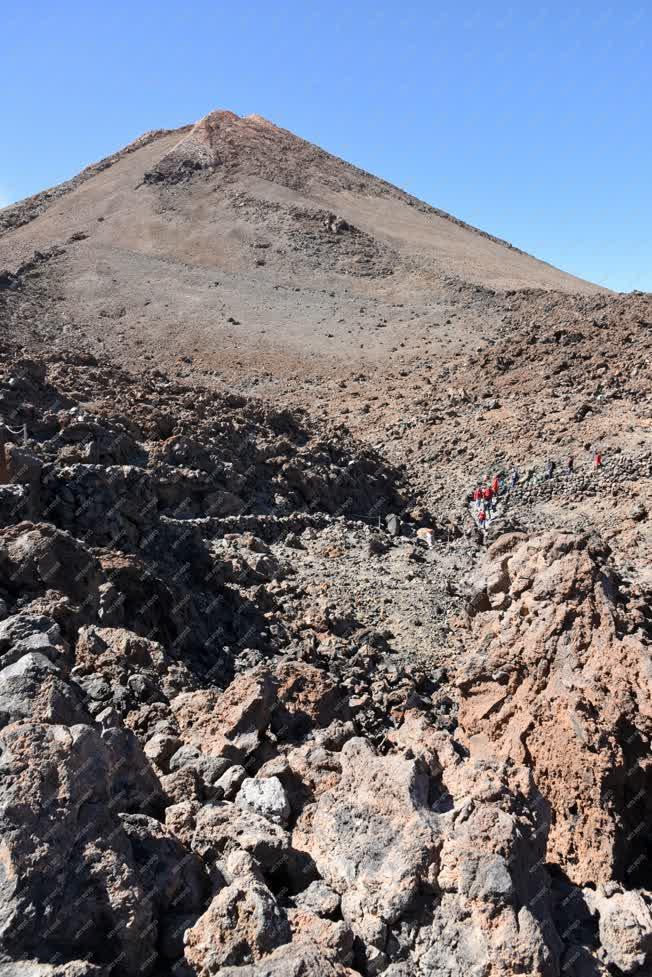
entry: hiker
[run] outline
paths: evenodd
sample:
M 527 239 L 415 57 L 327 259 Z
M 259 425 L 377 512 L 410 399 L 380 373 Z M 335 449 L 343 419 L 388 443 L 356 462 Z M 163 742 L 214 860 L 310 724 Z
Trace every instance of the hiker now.
M 496 473 L 492 482 L 491 486 L 494 496 L 498 495 L 500 491 L 500 482 L 499 477 Z
M 515 488 L 519 478 L 519 474 L 518 469 L 514 468 L 511 473 L 510 484 L 510 491 L 513 491 Z
M 482 495 L 485 505 L 491 505 L 493 495 L 493 491 L 491 487 L 487 485 L 482 489 Z
M 596 469 L 601 467 L 602 465 L 602 457 L 600 452 L 596 450 L 594 458 L 594 465 Z
M 574 470 L 574 457 L 570 454 L 567 459 L 567 463 L 566 467 L 568 475 L 572 475 Z
M 478 506 L 482 500 L 482 490 L 479 486 L 473 491 L 473 502 Z
M 477 517 L 479 526 L 482 529 L 484 529 L 487 516 L 484 508 L 481 508 L 478 513 Z
M 552 479 L 555 467 L 555 463 L 553 460 L 549 460 L 547 464 L 547 472 L 546 476 L 548 480 Z

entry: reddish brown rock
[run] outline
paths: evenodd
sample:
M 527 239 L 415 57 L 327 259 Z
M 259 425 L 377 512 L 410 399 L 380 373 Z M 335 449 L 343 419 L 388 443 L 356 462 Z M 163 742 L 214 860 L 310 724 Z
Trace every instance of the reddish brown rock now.
M 274 684 L 270 673 L 265 670 L 257 670 L 237 677 L 223 693 L 208 691 L 181 694 L 173 700 L 172 705 L 181 735 L 185 742 L 196 746 L 204 753 L 215 756 L 225 756 L 238 762 L 256 749 L 260 742 L 261 734 L 269 723 L 274 701 Z
M 288 911 L 288 918 L 291 929 L 293 942 L 317 945 L 326 957 L 343 964 L 351 964 L 353 960 L 354 933 L 349 925 L 342 921 L 334 921 L 323 918 L 308 910 L 301 908 L 295 908 Z
M 576 535 L 549 535 L 525 541 L 517 536 L 497 542 L 488 553 L 485 572 L 487 608 L 470 615 L 467 639 L 475 653 L 460 665 L 457 682 L 460 693 L 460 723 L 473 756 L 501 756 L 528 765 L 549 809 L 548 861 L 559 863 L 575 882 L 605 881 L 635 872 L 641 844 L 635 825 L 652 824 L 652 809 L 649 805 L 650 769 L 647 746 L 652 732 L 651 670 L 648 650 L 637 636 L 628 633 L 618 581 L 610 566 L 605 546 Z
M 302 662 L 287 662 L 275 668 L 277 706 L 273 715 L 272 730 L 284 739 L 300 737 L 316 727 L 325 727 L 335 720 L 345 721 L 349 719 L 348 699 L 327 674 L 322 670 Z
M 209 907 L 192 928 L 185 933 L 186 958 L 200 977 L 220 973 L 223 967 L 259 960 L 279 946 L 290 941 L 291 934 L 287 918 L 265 883 L 251 856 L 241 850 L 233 853 L 226 859 L 225 872 L 230 883 L 215 895 Z

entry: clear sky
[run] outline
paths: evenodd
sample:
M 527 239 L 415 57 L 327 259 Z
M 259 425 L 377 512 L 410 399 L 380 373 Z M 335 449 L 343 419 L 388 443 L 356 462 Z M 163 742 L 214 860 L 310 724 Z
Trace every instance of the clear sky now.
M 257 113 L 412 192 L 419 197 L 570 272 L 620 290 L 652 290 L 652 221 L 650 96 L 652 92 L 652 4 L 645 2 L 516 3 L 361 0 L 295 0 L 123 2 L 29 0 L 4 6 L 2 17 L 0 164 L 0 203 L 7 203 L 64 180 L 149 129 L 175 127 L 195 120 L 215 108 L 228 108 L 240 114 Z

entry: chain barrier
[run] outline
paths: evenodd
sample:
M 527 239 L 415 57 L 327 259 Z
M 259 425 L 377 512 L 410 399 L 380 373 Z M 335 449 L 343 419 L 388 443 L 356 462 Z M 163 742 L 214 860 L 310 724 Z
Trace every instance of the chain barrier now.
M 4 429 L 14 436 L 23 438 L 23 444 L 27 444 L 28 440 L 28 436 L 27 423 L 23 424 L 21 428 L 15 430 L 10 427 L 5 422 L 3 424 Z

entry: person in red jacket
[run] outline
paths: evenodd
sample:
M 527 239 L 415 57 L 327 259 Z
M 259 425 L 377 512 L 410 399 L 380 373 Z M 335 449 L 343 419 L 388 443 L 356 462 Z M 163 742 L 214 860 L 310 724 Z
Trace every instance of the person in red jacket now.
M 481 508 L 478 513 L 477 517 L 480 528 L 484 528 L 484 526 L 486 519 L 486 514 L 484 508 Z
M 596 450 L 594 458 L 594 462 L 595 468 L 597 468 L 601 467 L 602 463 L 602 457 L 600 452 Z
M 499 476 L 496 474 L 493 479 L 491 486 L 493 494 L 496 496 L 499 494 L 500 485 Z
M 489 486 L 485 486 L 482 491 L 482 495 L 485 503 L 490 504 L 492 499 L 493 493 L 493 489 Z
M 482 489 L 478 487 L 474 490 L 473 495 L 473 500 L 476 504 L 476 505 L 481 501 L 482 497 Z

